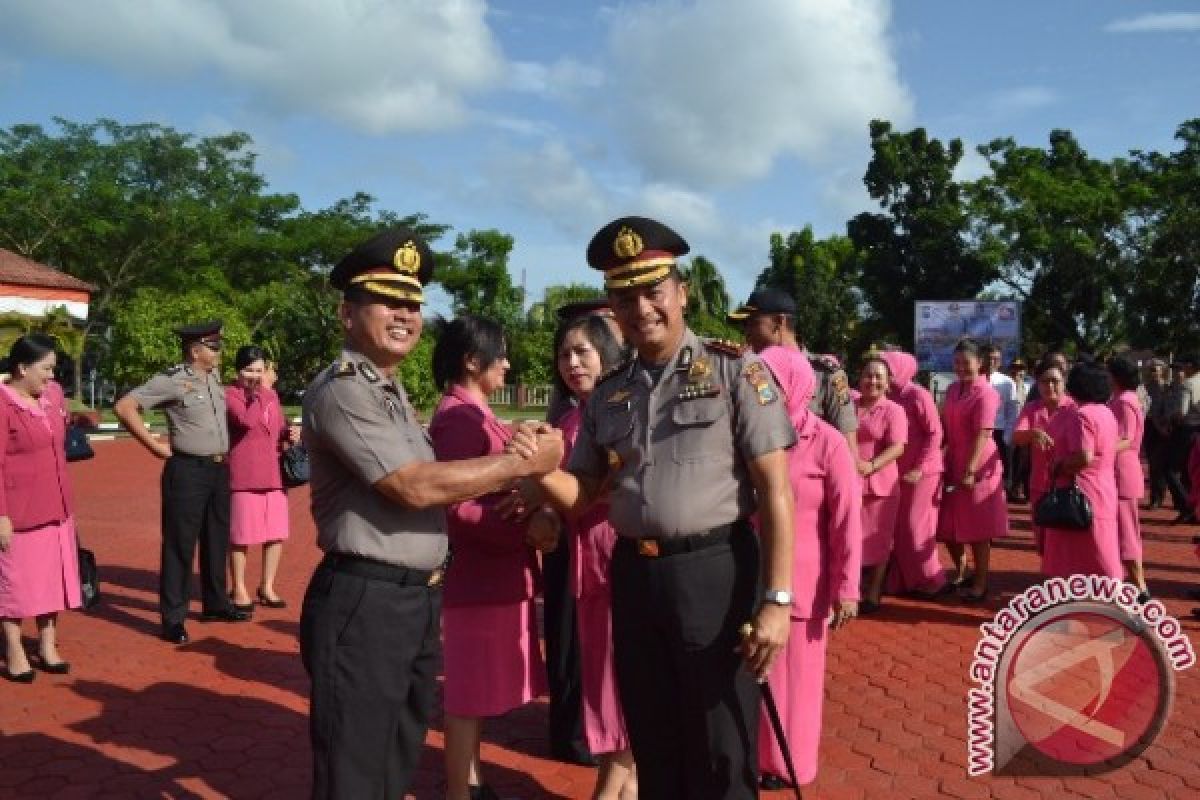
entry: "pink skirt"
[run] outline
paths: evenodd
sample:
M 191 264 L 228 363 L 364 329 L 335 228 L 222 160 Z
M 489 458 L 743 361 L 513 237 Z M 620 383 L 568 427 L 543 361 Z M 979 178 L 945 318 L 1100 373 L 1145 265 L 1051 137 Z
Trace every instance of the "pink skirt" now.
M 886 562 L 892 550 L 896 522 L 900 504 L 899 486 L 894 492 L 886 496 L 864 495 L 862 499 L 862 567 L 872 567 Z
M 1116 518 L 1094 518 L 1091 528 L 1084 530 L 1065 530 L 1050 528 L 1044 530 L 1043 574 L 1052 577 L 1066 577 L 1077 574 L 1090 575 L 1103 575 L 1121 580 L 1124 572 L 1120 557 L 1119 535 Z
M 582 698 L 584 731 L 589 751 L 595 755 L 622 751 L 630 748 L 616 683 L 611 626 L 611 598 L 608 592 L 600 591 L 578 598 L 576 602 L 581 668 Z
M 1123 562 L 1141 561 L 1143 554 L 1143 550 L 1137 499 L 1120 497 L 1118 501 L 1117 518 L 1120 557 Z
M 534 601 L 527 600 L 505 605 L 443 607 L 444 711 L 454 716 L 474 718 L 498 716 L 526 704 L 547 691 L 546 671 L 536 628 Z
M 938 525 L 938 540 L 942 542 L 964 544 L 988 541 L 1006 536 L 1008 532 L 1007 502 L 998 471 L 972 488 L 958 487 L 955 491 L 943 493 Z
M 232 545 L 245 546 L 287 540 L 289 533 L 287 494 L 282 490 L 266 490 L 262 491 L 232 491 L 231 496 L 230 529 L 230 541 Z
M 827 642 L 826 619 L 793 619 L 787 645 L 771 670 L 768 678 L 791 751 L 799 783 L 804 785 L 816 780 L 821 733 Z M 787 772 L 783 757 L 770 726 L 769 718 L 765 710 L 760 714 L 759 741 L 759 771 L 786 778 Z
M 1040 501 L 1045 495 L 1048 490 L 1031 487 L 1030 492 L 1030 502 L 1031 526 L 1035 542 L 1035 548 L 1039 555 L 1043 553 L 1044 545 L 1044 529 L 1033 521 L 1033 516 Z
M 924 475 L 915 485 L 901 481 L 899 486 L 900 500 L 893 545 L 893 568 L 889 574 L 888 589 L 894 592 L 920 591 L 933 592 L 940 590 L 946 583 L 946 576 L 940 560 L 936 539 L 940 481 L 940 474 Z
M 13 534 L 9 551 L 0 553 L 0 618 L 22 619 L 79 607 L 81 603 L 81 592 L 74 518 Z

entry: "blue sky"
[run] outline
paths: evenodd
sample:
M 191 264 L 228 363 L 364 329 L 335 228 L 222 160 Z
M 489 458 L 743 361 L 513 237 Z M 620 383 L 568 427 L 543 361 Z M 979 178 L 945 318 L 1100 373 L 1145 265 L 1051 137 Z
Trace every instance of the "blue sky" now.
M 459 230 L 496 227 L 517 237 L 511 266 L 535 299 L 547 283 L 600 281 L 582 258 L 590 233 L 616 215 L 635 213 L 664 219 L 721 267 L 735 300 L 745 296 L 765 261 L 768 235 L 812 225 L 821 234 L 844 232 L 845 219 L 871 205 L 860 181 L 869 157 L 867 122 L 876 116 L 974 146 L 1000 136 L 1043 146 L 1051 129 L 1070 128 L 1094 156 L 1108 157 L 1136 149 L 1172 150 L 1174 128 L 1200 112 L 1200 4 L 1101 0 L 1011 0 L 1002 4 L 946 0 L 707 0 L 594 4 L 567 0 L 254 0 L 0 0 L 0 126 L 110 117 L 124 123 L 155 122 L 198 134 L 248 131 L 273 190 L 296 193 L 314 210 L 362 189 L 398 213 L 422 212 Z M 985 165 L 972 154 L 960 168 L 963 176 L 977 177 Z

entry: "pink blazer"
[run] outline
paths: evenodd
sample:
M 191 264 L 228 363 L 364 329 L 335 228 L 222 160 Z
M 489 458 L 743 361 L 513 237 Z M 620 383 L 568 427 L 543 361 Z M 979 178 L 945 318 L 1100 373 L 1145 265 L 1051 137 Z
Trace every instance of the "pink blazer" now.
M 443 602 L 445 606 L 502 605 L 519 602 L 534 597 L 541 573 L 535 551 L 524 542 L 525 524 L 503 520 L 495 507 L 504 494 L 494 494 L 447 506 L 448 534 L 454 556 L 447 574 Z M 453 385 L 442 397 L 432 419 L 429 430 L 437 460 L 446 461 L 468 459 L 501 453 L 511 434 L 508 426 L 497 419 L 486 403 L 481 404 L 459 387 Z
M 857 441 L 858 457 L 864 461 L 874 458 L 893 445 L 908 442 L 908 427 L 906 414 L 900 405 L 882 396 L 871 409 L 859 405 L 861 399 L 855 401 L 858 420 Z M 897 490 L 899 472 L 896 461 L 892 461 L 879 470 L 861 478 L 863 494 L 868 496 L 887 497 Z
M 1119 498 L 1141 499 L 1144 492 L 1144 475 L 1140 458 L 1141 448 L 1144 431 L 1144 416 L 1136 393 L 1132 391 L 1124 391 L 1113 396 L 1107 405 L 1117 420 L 1119 438 L 1130 440 L 1130 447 L 1116 455 L 1116 480 Z
M 27 530 L 48 524 L 63 522 L 73 514 L 73 501 L 66 469 L 65 440 L 67 413 L 63 389 L 56 383 L 51 381 L 39 399 L 37 411 L 26 406 L 15 392 L 6 385 L 0 383 L 0 430 L 4 431 L 5 445 L 0 451 L 0 477 L 4 483 L 0 494 L 0 516 L 10 517 L 15 531 Z
M 235 491 L 282 489 L 279 461 L 280 445 L 287 440 L 288 426 L 277 394 L 273 389 L 261 388 L 251 397 L 242 386 L 233 385 L 226 388 L 227 417 L 231 444 L 229 456 L 230 488 Z
M 609 592 L 609 570 L 617 535 L 608 518 L 608 502 L 603 500 L 595 503 L 569 525 L 570 533 L 575 536 L 573 552 L 573 590 L 576 598 Z M 576 440 L 582 418 L 582 409 L 578 406 L 570 409 L 559 419 L 558 426 L 562 429 L 566 445 L 563 462 L 564 467 L 569 462 L 570 452 Z
M 858 600 L 862 537 L 860 484 L 849 449 L 841 433 L 813 414 L 808 414 L 802 426 L 797 429 L 797 444 L 788 452 L 789 472 L 794 495 L 793 596 L 792 618 L 800 619 L 825 618 L 835 600 Z
M 905 410 L 908 424 L 908 440 L 904 451 L 896 462 L 900 475 L 919 468 L 924 476 L 941 473 L 943 469 L 942 451 L 943 431 L 940 415 L 932 394 L 913 379 L 917 371 L 917 363 L 913 355 L 900 351 L 888 351 L 883 354 L 892 374 L 892 385 L 887 396 Z

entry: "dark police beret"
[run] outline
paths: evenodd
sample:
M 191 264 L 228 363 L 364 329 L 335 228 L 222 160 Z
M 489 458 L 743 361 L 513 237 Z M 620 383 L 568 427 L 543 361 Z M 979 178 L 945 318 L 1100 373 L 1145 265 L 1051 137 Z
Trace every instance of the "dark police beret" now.
M 796 311 L 795 301 L 789 293 L 781 289 L 769 287 L 761 287 L 754 290 L 746 302 L 727 315 L 729 320 L 740 323 L 755 314 L 782 314 L 795 315 Z
M 434 266 L 433 254 L 423 239 L 410 229 L 401 227 L 382 231 L 356 247 L 335 266 L 329 277 L 331 286 L 342 291 L 355 287 L 383 296 L 420 303 L 424 303 L 423 288 L 432 278 Z
M 610 303 L 605 297 L 591 299 L 572 302 L 564 304 L 557 309 L 556 314 L 560 323 L 566 323 L 578 317 L 604 311 L 611 311 Z
M 216 319 L 199 323 L 181 326 L 175 328 L 174 333 L 185 341 L 204 338 L 212 336 L 220 336 L 223 326 L 222 320 Z
M 590 266 L 605 272 L 605 288 L 616 289 L 652 285 L 666 278 L 678 257 L 688 253 L 690 248 L 685 240 L 664 224 L 645 217 L 629 216 L 612 221 L 594 235 L 585 253 Z

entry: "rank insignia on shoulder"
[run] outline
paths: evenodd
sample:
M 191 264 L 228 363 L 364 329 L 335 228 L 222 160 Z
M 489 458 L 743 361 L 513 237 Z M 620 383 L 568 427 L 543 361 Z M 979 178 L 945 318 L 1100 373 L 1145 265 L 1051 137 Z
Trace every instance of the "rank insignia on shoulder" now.
M 337 377 L 351 377 L 356 374 L 356 370 L 354 364 L 348 361 L 343 362 L 335 362 L 333 366 L 333 374 Z
M 164 374 L 170 377 L 173 377 L 177 375 L 185 369 L 185 365 L 175 365 L 175 366 L 168 368 L 164 370 Z
M 848 383 L 848 379 L 844 371 L 839 369 L 830 377 L 830 383 L 837 397 L 840 404 L 848 404 L 851 400 Z
M 754 361 L 746 366 L 743 372 L 747 382 L 754 388 L 759 405 L 766 405 L 774 402 L 779 396 L 772 386 L 762 362 Z
M 692 381 L 708 377 L 711 374 L 712 370 L 707 358 L 701 357 L 694 361 L 688 371 L 688 379 Z
M 839 361 L 834 355 L 828 354 L 818 354 L 814 355 L 810 355 L 810 363 L 826 371 L 833 372 L 841 370 L 841 366 Z
M 609 396 L 606 402 L 612 404 L 617 404 L 625 402 L 630 396 L 630 391 L 625 389 L 621 389 Z
M 729 356 L 737 358 L 742 356 L 745 352 L 745 346 L 729 340 L 721 339 L 704 340 L 705 347 L 710 350 Z
M 371 383 L 377 383 L 380 381 L 380 377 L 374 368 L 370 363 L 364 361 L 358 363 L 358 370 L 367 381 Z

